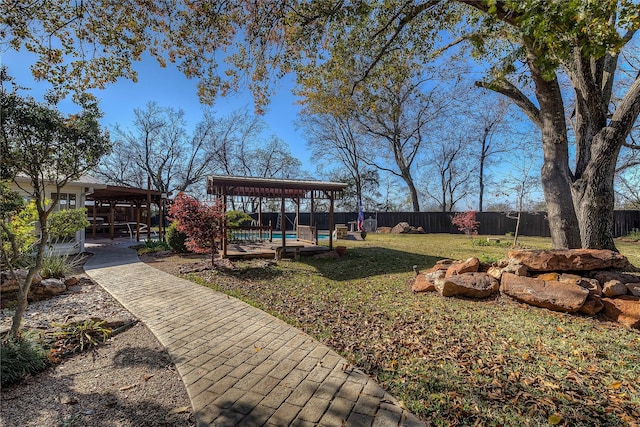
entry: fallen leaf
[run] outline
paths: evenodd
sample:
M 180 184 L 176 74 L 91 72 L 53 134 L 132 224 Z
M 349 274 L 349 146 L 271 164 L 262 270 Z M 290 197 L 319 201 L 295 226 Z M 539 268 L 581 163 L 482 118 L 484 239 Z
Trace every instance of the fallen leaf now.
M 169 413 L 170 415 L 184 413 L 190 412 L 191 408 L 188 406 L 182 406 L 184 407 L 180 407 L 172 409 Z
M 143 377 L 145 382 L 146 381 L 147 381 L 153 377 L 154 377 L 154 374 L 150 374 L 152 375 L 146 375 Z
M 560 424 L 559 423 L 563 420 L 562 415 L 555 413 L 557 414 L 552 414 L 548 419 L 549 424 L 554 425 Z
M 622 381 L 615 381 L 609 385 L 608 388 L 615 389 L 619 389 L 622 385 Z

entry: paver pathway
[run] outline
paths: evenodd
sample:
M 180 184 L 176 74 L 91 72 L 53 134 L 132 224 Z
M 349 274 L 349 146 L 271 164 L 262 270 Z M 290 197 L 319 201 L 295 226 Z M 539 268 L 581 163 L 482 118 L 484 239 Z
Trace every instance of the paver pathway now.
M 399 405 L 397 401 L 368 376 L 350 367 L 347 361 L 326 346 L 286 323 L 237 299 L 160 271 L 141 262 L 134 251 L 122 245 L 94 246 L 86 249 L 95 254 L 85 265 L 86 272 L 150 329 L 170 354 L 187 389 L 198 426 L 424 426 L 415 416 Z

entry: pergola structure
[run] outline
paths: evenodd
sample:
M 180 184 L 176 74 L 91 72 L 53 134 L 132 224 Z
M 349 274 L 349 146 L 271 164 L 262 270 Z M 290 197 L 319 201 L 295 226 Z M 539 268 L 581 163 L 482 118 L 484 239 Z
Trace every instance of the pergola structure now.
M 101 226 L 108 226 L 110 239 L 114 239 L 114 231 L 116 227 L 124 225 L 132 235 L 135 230 L 136 238 L 139 240 L 141 229 L 141 225 L 145 225 L 144 230 L 147 234 L 147 238 L 151 239 L 151 226 L 150 222 L 151 214 L 151 203 L 156 204 L 163 214 L 163 205 L 162 192 L 148 189 L 108 185 L 106 188 L 95 189 L 92 193 L 87 195 L 86 199 L 93 202 L 92 217 L 90 221 L 92 229 L 92 237 L 96 238 L 96 229 L 101 225 L 97 223 L 97 208 L 107 205 L 109 208 L 107 223 Z M 125 206 L 133 210 L 132 217 L 128 217 L 123 221 L 117 221 L 114 213 L 117 206 Z M 146 210 L 146 225 L 141 222 L 141 212 Z M 160 225 L 162 228 L 162 219 Z
M 329 217 L 329 248 L 333 249 L 333 238 L 332 233 L 334 226 L 334 200 L 341 198 L 346 187 L 346 183 L 306 180 L 281 179 L 211 175 L 207 180 L 207 194 L 220 198 L 226 207 L 228 197 L 255 197 L 259 199 L 258 208 L 258 222 L 261 223 L 262 207 L 262 199 L 281 199 L 281 215 L 284 225 L 285 211 L 285 199 L 292 199 L 296 204 L 299 215 L 300 198 L 310 199 L 311 205 L 310 226 L 314 227 L 314 201 L 319 199 L 328 200 L 330 204 Z M 225 223 L 222 234 L 222 256 L 227 257 L 227 236 Z M 286 252 L 287 243 L 285 227 L 282 227 L 281 249 Z

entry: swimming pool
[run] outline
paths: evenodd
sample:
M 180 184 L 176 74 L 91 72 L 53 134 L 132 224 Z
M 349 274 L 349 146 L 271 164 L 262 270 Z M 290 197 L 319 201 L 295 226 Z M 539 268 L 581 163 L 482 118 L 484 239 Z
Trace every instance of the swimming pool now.
M 319 232 L 318 235 L 318 239 L 321 240 L 328 240 L 330 235 L 326 232 Z M 295 233 L 291 233 L 287 232 L 284 237 L 287 239 L 295 240 L 296 238 L 297 237 Z M 272 232 L 272 237 L 274 240 L 283 238 L 282 237 L 282 233 L 280 232 Z M 263 237 L 264 239 L 268 239 L 269 237 L 269 233 L 263 233 Z

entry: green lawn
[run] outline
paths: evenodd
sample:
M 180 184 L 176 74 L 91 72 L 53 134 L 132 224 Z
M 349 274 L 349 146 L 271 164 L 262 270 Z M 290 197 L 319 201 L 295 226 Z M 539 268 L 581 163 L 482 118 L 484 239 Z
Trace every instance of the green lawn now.
M 584 316 L 563 314 L 516 303 L 504 297 L 480 301 L 441 297 L 434 293 L 413 295 L 410 289 L 413 264 L 424 270 L 441 258 L 465 259 L 473 255 L 489 261 L 504 256 L 510 248 L 494 246 L 473 246 L 464 235 L 380 235 L 370 234 L 365 241 L 339 241 L 348 247 L 346 256 L 337 260 L 304 258 L 299 262 L 283 262 L 276 265 L 260 260 L 236 262 L 237 270 L 215 274 L 204 272 L 193 279 L 243 299 L 301 328 L 333 348 L 376 379 L 411 410 L 431 425 L 626 425 L 640 419 L 640 333 L 605 321 Z M 640 265 L 640 244 L 618 242 L 618 249 L 636 265 Z M 550 239 L 524 237 L 520 243 L 529 248 L 550 248 Z

